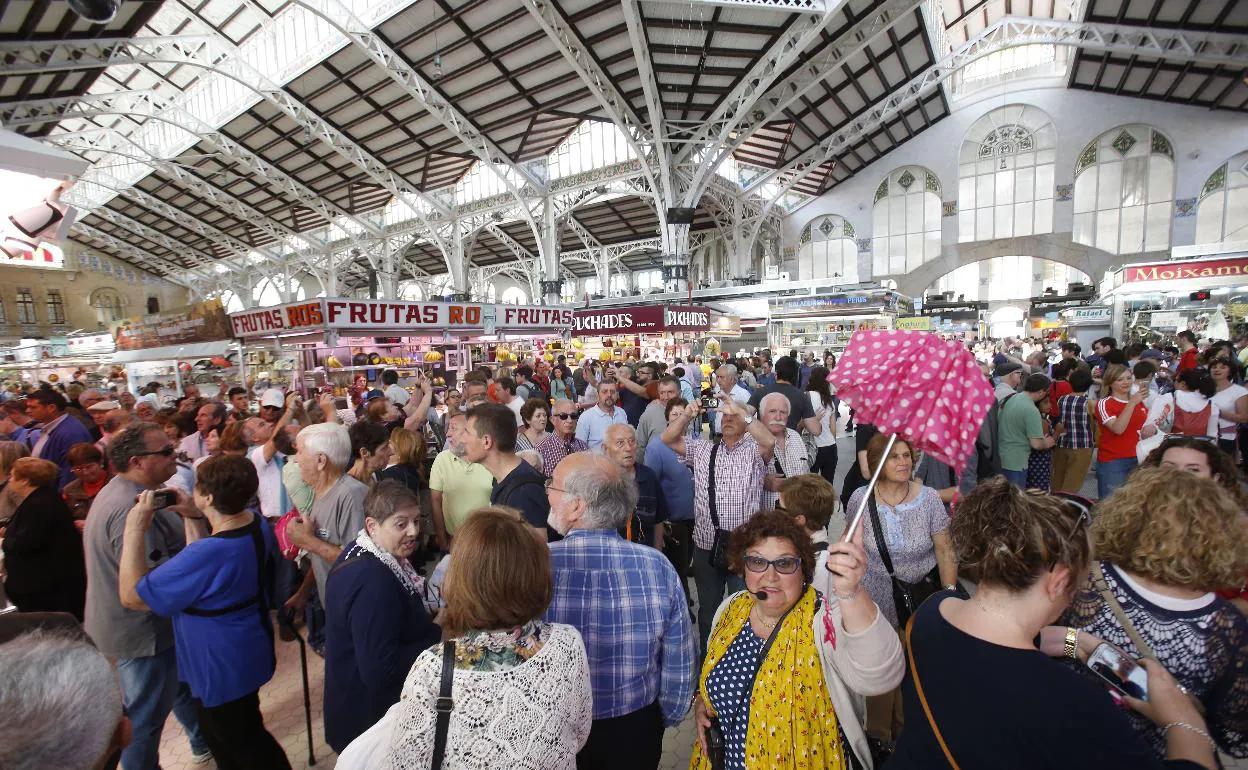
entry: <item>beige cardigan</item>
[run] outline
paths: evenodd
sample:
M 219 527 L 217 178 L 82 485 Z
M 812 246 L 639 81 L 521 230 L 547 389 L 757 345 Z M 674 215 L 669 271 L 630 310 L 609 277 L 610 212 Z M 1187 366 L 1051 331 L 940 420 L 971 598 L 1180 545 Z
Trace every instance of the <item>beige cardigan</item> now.
M 848 633 L 843 627 L 839 605 L 831 591 L 831 575 L 821 566 L 816 572 L 814 583 L 816 589 L 829 599 L 836 636 L 836 648 L 824 641 L 824 616 L 827 611 L 822 600 L 814 615 L 813 630 L 823 667 L 825 682 L 840 725 L 852 750 L 863 767 L 870 770 L 873 766 L 864 726 L 866 715 L 865 696 L 889 693 L 899 685 L 905 673 L 905 658 L 899 635 L 877 609 L 877 615 L 871 626 L 855 634 Z M 731 601 L 744 591 L 725 598 L 716 612 L 712 627 L 717 627 L 722 613 Z

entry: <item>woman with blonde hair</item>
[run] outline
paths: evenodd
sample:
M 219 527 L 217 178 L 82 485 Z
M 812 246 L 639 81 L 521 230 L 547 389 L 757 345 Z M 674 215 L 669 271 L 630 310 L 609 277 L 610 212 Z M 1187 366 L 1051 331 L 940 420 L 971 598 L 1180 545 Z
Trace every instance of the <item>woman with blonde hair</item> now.
M 422 433 L 404 428 L 396 428 L 390 433 L 389 442 L 393 464 L 378 473 L 379 479 L 392 479 L 403 484 L 414 493 L 419 495 L 428 487 L 428 480 L 425 468 L 427 445 Z
M 590 678 L 585 647 L 578 631 L 571 626 L 541 621 L 553 591 L 548 548 L 519 517 L 485 508 L 474 513 L 457 532 L 445 586 L 446 607 L 440 618 L 446 641 L 423 652 L 414 663 L 403 687 L 401 700 L 342 753 L 336 765 L 344 770 L 367 768 L 414 770 L 433 767 L 443 667 L 451 665 L 449 723 L 444 742 L 443 770 L 504 766 L 516 770 L 570 770 L 576 767 L 576 754 L 588 737 L 592 719 Z
M 9 482 L 10 474 L 14 463 L 19 459 L 30 455 L 30 449 L 24 443 L 17 441 L 0 441 L 0 527 L 9 519 L 13 512 L 15 506 L 4 493 Z
M 1142 388 L 1132 393 L 1134 378 L 1130 368 L 1116 363 L 1108 367 L 1102 377 L 1102 389 L 1107 395 L 1098 401 L 1095 408 L 1095 420 L 1098 425 L 1096 472 L 1099 499 L 1105 499 L 1124 483 L 1128 475 L 1138 464 L 1136 451 L 1141 431 L 1148 419 L 1148 410 L 1144 403 L 1149 390 Z
M 1185 474 L 1178 484 L 1173 470 L 1142 467 L 1108 500 L 1099 507 L 1091 530 L 1097 561 L 1093 563 L 1091 583 L 1079 593 L 1064 619 L 1073 627 L 1118 646 L 1136 658 L 1153 658 L 1163 665 L 1203 707 L 1211 733 L 1222 750 L 1235 757 L 1248 757 L 1248 619 L 1213 590 L 1240 585 L 1248 565 L 1248 534 L 1237 499 L 1214 480 Z M 1134 712 L 1129 714 L 1132 724 L 1159 757 L 1165 755 L 1166 736 L 1160 728 Z

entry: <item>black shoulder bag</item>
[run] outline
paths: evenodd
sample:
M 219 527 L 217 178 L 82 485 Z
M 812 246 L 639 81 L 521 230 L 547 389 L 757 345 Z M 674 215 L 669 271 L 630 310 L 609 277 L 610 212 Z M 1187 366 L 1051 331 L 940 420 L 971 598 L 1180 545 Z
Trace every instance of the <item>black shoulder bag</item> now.
M 709 558 L 710 567 L 721 570 L 728 570 L 727 554 L 731 532 L 720 528 L 716 505 L 715 480 L 715 469 L 717 454 L 720 445 L 717 441 L 710 451 L 708 474 L 708 501 L 709 513 L 714 530 L 713 540 Z
M 937 565 L 917 582 L 909 583 L 896 577 L 883 534 L 874 492 L 872 489 L 869 498 L 869 509 L 873 531 L 879 553 L 891 581 L 893 599 L 898 620 L 898 628 L 904 626 L 911 616 L 926 599 L 943 588 Z
M 444 759 L 449 729 L 449 720 L 454 707 L 452 695 L 456 643 L 452 640 L 444 643 L 439 694 L 435 706 L 436 712 L 435 737 L 430 770 L 440 770 Z

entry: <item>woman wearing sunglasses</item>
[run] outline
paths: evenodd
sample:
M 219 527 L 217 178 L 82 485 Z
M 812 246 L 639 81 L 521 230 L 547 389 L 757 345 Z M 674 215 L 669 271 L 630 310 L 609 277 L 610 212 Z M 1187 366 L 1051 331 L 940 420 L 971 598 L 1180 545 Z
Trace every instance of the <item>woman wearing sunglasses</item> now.
M 947 592 L 938 593 L 917 609 L 906 629 L 909 668 L 902 687 L 906 725 L 887 768 L 893 770 L 958 767 L 964 770 L 1022 770 L 1123 768 L 1157 770 L 1165 767 L 1214 770 L 1214 746 L 1198 707 L 1160 663 L 1144 661 L 1148 700 L 1125 699 L 1128 706 L 1163 729 L 1166 760 L 1158 759 L 1131 726 L 1126 712 L 1114 703 L 1105 686 L 1049 657 L 1060 653 L 1085 662 L 1098 641 L 1071 628 L 1051 627 L 1085 581 L 1092 555 L 1087 509 L 1055 496 L 1025 493 L 999 477 L 983 482 L 961 501 L 949 529 L 960 563 L 978 579 L 976 595 L 965 601 Z
M 898 637 L 861 583 L 867 565 L 860 529 L 854 542 L 830 545 L 826 567 L 818 568 L 810 537 L 792 516 L 778 511 L 762 511 L 732 533 L 728 554 L 730 568 L 743 578 L 747 589 L 727 598 L 716 612 L 694 699 L 698 733 L 691 769 L 710 770 L 713 753 L 721 752 L 725 770 L 764 767 L 786 770 L 814 767 L 842 770 L 873 766 L 858 695 L 890 692 L 902 679 L 904 660 Z

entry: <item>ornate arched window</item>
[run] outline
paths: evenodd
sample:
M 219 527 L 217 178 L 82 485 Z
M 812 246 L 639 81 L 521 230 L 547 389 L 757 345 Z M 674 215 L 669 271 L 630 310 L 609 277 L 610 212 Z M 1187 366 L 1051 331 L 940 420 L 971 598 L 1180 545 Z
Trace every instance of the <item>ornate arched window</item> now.
M 404 301 L 415 301 L 413 302 L 423 301 L 424 297 L 424 292 L 420 284 L 412 281 L 404 281 L 399 283 L 397 289 L 398 299 Z
M 1056 132 L 1047 114 L 1037 108 L 1025 105 L 1011 105 L 991 111 L 975 122 L 968 131 L 961 148 L 959 163 L 959 242 L 1032 235 L 1053 232 L 1054 172 Z
M 873 220 L 873 275 L 878 276 L 907 273 L 941 254 L 941 184 L 933 172 L 918 166 L 904 166 L 893 171 L 879 184 L 874 197 Z
M 1169 139 L 1152 127 L 1144 125 L 1128 125 L 1108 131 L 1086 146 L 1078 157 L 1075 168 L 1073 238 L 1076 243 L 1092 246 L 1114 254 L 1129 254 L 1166 249 L 1170 245 L 1174 182 L 1173 148 Z
M 1248 152 L 1243 152 L 1233 157 L 1210 175 L 1203 186 L 1198 204 L 1195 243 L 1200 244 L 1240 241 L 1248 241 Z
M 127 315 L 126 308 L 129 300 L 112 287 L 102 287 L 93 291 L 89 298 L 89 304 L 96 309 L 99 322 L 106 324 L 125 319 Z
M 799 239 L 798 262 L 798 278 L 803 279 L 821 279 L 832 278 L 841 283 L 858 283 L 858 252 L 853 225 L 838 215 L 823 215 L 809 222 L 802 231 Z

